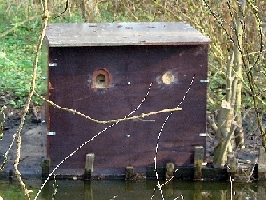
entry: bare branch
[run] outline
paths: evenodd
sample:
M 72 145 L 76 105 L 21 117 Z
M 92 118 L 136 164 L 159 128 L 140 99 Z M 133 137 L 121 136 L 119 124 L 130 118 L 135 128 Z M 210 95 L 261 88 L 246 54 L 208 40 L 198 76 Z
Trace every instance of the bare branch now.
M 207 121 L 210 126 L 210 127 L 215 133 L 216 134 L 218 130 L 218 127 L 214 120 L 214 119 L 209 116 L 207 117 Z
M 131 120 L 137 119 L 141 119 L 146 117 L 163 113 L 169 113 L 182 110 L 183 109 L 178 107 L 174 108 L 164 109 L 162 110 L 145 113 L 143 113 L 139 115 L 128 117 L 115 119 L 107 120 L 98 120 L 91 117 L 80 112 L 75 109 L 67 108 L 59 106 L 61 105 L 56 104 L 52 101 L 45 98 L 41 96 L 36 92 L 34 92 L 37 96 L 51 105 L 56 108 L 61 109 L 59 110 L 64 110 L 73 114 L 76 114 L 87 119 L 100 124 L 107 124 L 114 123 Z
M 31 85 L 31 89 L 28 95 L 28 97 L 25 105 L 24 108 L 19 127 L 16 133 L 17 143 L 17 155 L 14 164 L 15 173 L 18 180 L 24 192 L 27 199 L 30 199 L 29 192 L 31 191 L 27 189 L 25 184 L 22 179 L 21 174 L 18 168 L 19 162 L 20 162 L 21 146 L 22 142 L 21 139 L 21 135 L 22 129 L 24 125 L 27 113 L 28 112 L 31 100 L 34 93 L 34 89 L 36 85 L 37 73 L 37 69 L 38 63 L 39 53 L 41 49 L 43 38 L 44 38 L 49 16 L 48 15 L 47 4 L 47 0 L 45 0 L 44 3 L 44 11 L 42 30 L 41 34 L 38 41 L 37 50 L 34 61 L 33 66 L 32 78 Z

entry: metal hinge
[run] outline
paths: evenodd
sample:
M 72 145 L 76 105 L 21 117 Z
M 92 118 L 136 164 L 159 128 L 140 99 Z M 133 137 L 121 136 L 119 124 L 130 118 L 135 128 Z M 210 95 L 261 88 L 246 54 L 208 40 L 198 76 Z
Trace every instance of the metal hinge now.
M 49 63 L 49 67 L 57 66 L 57 63 Z
M 208 136 L 207 135 L 207 133 L 200 133 L 199 136 L 204 137 Z
M 53 136 L 56 135 L 56 132 L 47 132 L 48 137 L 49 136 Z
M 210 81 L 208 80 L 200 80 L 201 83 L 208 83 Z

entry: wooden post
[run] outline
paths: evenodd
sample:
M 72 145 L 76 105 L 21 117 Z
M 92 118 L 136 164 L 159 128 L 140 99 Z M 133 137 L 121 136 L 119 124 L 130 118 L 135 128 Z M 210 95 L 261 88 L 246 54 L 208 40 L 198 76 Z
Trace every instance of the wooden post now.
M 94 158 L 95 157 L 94 153 L 88 153 L 90 154 L 86 154 L 85 168 L 84 179 L 85 180 L 90 180 L 91 178 L 91 173 L 93 172 L 93 168 Z
M 165 166 L 166 171 L 166 175 L 165 176 L 166 180 L 167 180 L 171 179 L 174 175 L 174 164 L 172 163 L 166 163 L 166 168 Z
M 195 146 L 194 159 L 194 179 L 197 180 L 201 180 L 202 178 L 202 166 L 204 154 L 204 147 L 202 146 Z
M 48 158 L 46 159 L 44 159 L 42 163 L 42 178 L 44 179 L 48 177 L 49 176 L 50 164 L 50 159 Z
M 264 147 L 260 147 L 259 151 L 258 166 L 258 180 L 265 180 L 266 178 L 266 155 Z
M 134 168 L 131 166 L 127 166 L 126 169 L 125 176 L 125 180 L 132 180 L 134 176 Z
M 234 155 L 235 154 L 229 154 L 227 157 L 227 162 L 228 166 L 227 169 L 228 175 L 232 177 L 233 179 L 237 170 L 238 161 L 237 160 Z

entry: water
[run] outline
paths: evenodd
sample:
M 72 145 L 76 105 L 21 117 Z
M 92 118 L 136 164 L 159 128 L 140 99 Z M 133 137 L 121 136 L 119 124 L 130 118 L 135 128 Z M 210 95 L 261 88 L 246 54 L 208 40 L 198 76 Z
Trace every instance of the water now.
M 153 191 L 157 183 L 156 181 L 132 181 L 110 180 L 96 180 L 89 183 L 81 181 L 61 180 L 56 182 L 58 186 L 57 193 L 54 198 L 60 200 L 109 200 L 113 199 L 118 200 L 138 200 L 151 199 L 152 195 L 155 194 L 153 200 L 159 200 L 163 199 L 159 190 Z M 224 200 L 231 199 L 231 187 L 230 182 L 197 182 L 175 181 L 164 187 L 163 194 L 165 200 L 175 200 L 179 199 L 196 200 Z M 266 200 L 266 182 L 259 182 L 257 183 L 233 183 L 233 193 L 232 200 Z M 17 182 L 0 181 L 0 196 L 5 200 L 20 200 L 25 198 Z M 54 181 L 50 181 L 41 193 L 38 199 L 44 200 L 48 200 L 52 199 L 52 195 L 54 192 L 54 186 L 53 188 Z M 31 194 L 32 200 L 42 183 L 40 180 L 26 180 L 28 188 L 34 191 Z

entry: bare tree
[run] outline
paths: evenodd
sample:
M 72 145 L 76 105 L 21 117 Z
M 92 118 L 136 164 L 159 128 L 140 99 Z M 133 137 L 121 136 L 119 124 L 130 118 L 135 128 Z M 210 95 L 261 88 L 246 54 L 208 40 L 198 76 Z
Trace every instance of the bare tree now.
M 85 22 L 96 22 L 96 17 L 99 13 L 98 7 L 98 3 L 97 0 L 78 0 L 77 3 L 78 1 L 81 7 L 82 15 L 82 16 Z

